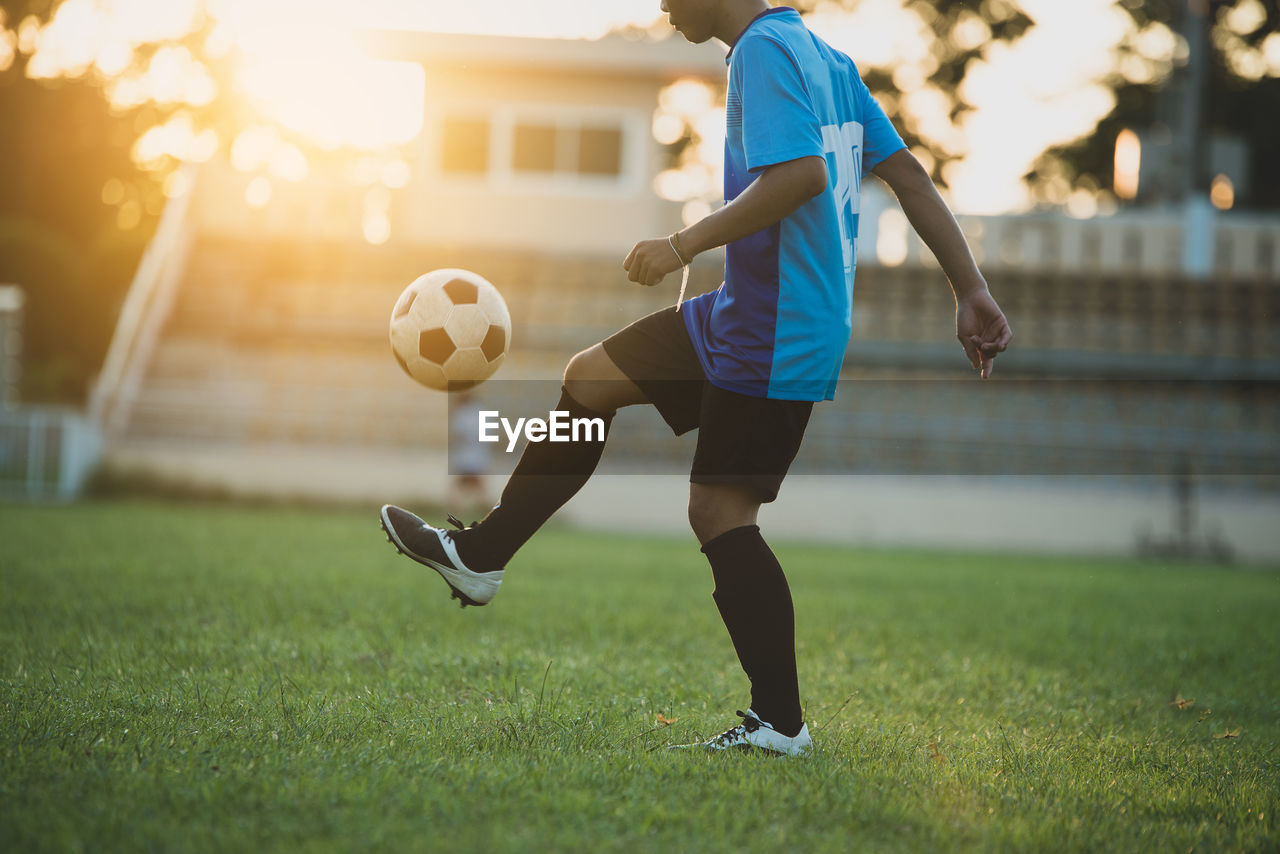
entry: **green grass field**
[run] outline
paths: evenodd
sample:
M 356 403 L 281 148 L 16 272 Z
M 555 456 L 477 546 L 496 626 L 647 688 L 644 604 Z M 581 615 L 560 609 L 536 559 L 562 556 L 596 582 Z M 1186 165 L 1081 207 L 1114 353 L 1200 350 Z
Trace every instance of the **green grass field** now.
M 1035 557 L 948 555 L 775 545 L 791 579 L 797 610 L 802 694 L 818 748 L 803 760 L 667 752 L 662 747 L 712 735 L 735 722 L 748 694 L 710 596 L 710 573 L 690 537 L 654 539 L 547 530 L 522 553 L 492 607 L 460 611 L 439 579 L 394 553 L 377 528 L 376 507 L 362 513 L 126 502 L 59 507 L 0 506 L 0 850 L 442 851 L 1045 850 L 1280 850 L 1280 574 L 1271 571 Z

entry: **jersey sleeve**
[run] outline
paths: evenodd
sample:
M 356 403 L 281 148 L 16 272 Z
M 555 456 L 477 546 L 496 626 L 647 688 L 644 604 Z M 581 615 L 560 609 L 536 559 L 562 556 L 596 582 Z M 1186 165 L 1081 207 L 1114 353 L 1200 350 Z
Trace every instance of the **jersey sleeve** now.
M 862 120 L 864 131 L 862 168 L 864 177 L 889 156 L 907 147 L 900 136 L 867 86 L 859 78 L 858 83 L 859 94 L 862 102 Z
M 747 168 L 754 172 L 776 164 L 808 156 L 825 157 L 820 122 L 812 106 L 809 94 L 797 64 L 781 43 L 766 37 L 747 37 L 739 44 L 733 60 L 739 71 L 743 145 Z

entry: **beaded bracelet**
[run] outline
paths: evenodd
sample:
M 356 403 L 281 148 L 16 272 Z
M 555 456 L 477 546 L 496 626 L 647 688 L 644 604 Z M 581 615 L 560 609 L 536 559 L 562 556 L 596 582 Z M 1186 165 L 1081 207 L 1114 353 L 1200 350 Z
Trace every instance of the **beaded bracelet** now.
M 676 311 L 679 312 L 683 302 L 689 278 L 690 270 L 689 266 L 692 260 L 686 261 L 680 248 L 677 232 L 670 235 L 668 241 L 683 269 L 682 274 L 682 280 L 676 305 Z

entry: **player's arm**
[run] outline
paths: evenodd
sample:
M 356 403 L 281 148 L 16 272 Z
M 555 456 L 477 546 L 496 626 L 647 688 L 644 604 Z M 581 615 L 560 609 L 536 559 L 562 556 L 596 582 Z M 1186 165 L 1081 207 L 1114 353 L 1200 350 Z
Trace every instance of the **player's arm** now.
M 774 165 L 768 168 L 733 201 L 694 224 L 680 231 L 678 237 L 681 248 L 685 250 L 688 260 L 700 253 L 722 246 L 772 226 L 827 189 L 829 180 L 825 157 L 809 156 Z
M 892 189 L 912 226 L 937 258 L 951 285 L 957 301 L 957 335 L 974 369 L 981 370 L 983 379 L 989 377 L 995 355 L 1005 350 L 1012 336 L 1006 319 L 989 292 L 987 284 L 952 213 L 938 192 L 927 171 L 907 149 L 901 149 L 873 167 L 872 172 Z
M 827 188 L 828 176 L 825 158 L 810 156 L 773 165 L 767 168 L 734 200 L 701 220 L 677 233 L 676 240 L 687 262 L 700 253 L 751 235 L 780 221 Z M 631 251 L 624 262 L 630 280 L 646 285 L 656 285 L 667 275 L 683 266 L 667 237 L 641 241 Z

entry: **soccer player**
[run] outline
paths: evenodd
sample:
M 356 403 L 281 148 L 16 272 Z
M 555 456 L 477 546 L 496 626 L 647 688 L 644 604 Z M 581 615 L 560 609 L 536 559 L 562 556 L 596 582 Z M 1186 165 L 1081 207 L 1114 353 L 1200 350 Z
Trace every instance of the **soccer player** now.
M 909 219 L 940 262 L 956 296 L 957 336 L 972 366 L 986 379 L 1011 333 L 945 203 L 867 89 L 851 60 L 810 33 L 797 11 L 758 0 L 663 0 L 673 26 L 694 44 L 717 38 L 729 46 L 724 207 L 678 233 L 638 242 L 622 264 L 633 282 L 655 286 L 704 251 L 726 245 L 725 280 L 717 290 L 647 316 L 570 359 L 558 408 L 574 418 L 602 418 L 607 426 L 619 407 L 653 404 L 676 434 L 699 430 L 690 478 L 689 521 L 712 570 L 715 601 L 750 684 L 751 704 L 740 723 L 700 746 L 710 749 L 745 748 L 798 756 L 813 743 L 801 712 L 794 647 L 794 612 L 787 579 L 756 524 L 759 505 L 773 500 L 800 445 L 814 402 L 832 398 L 849 338 L 860 186 L 868 171 L 893 189 Z M 528 444 L 497 504 L 481 522 L 454 532 L 435 528 L 399 507 L 383 507 L 382 524 L 398 550 L 439 572 L 465 606 L 491 602 L 512 555 L 591 477 L 603 449 L 602 441 Z

